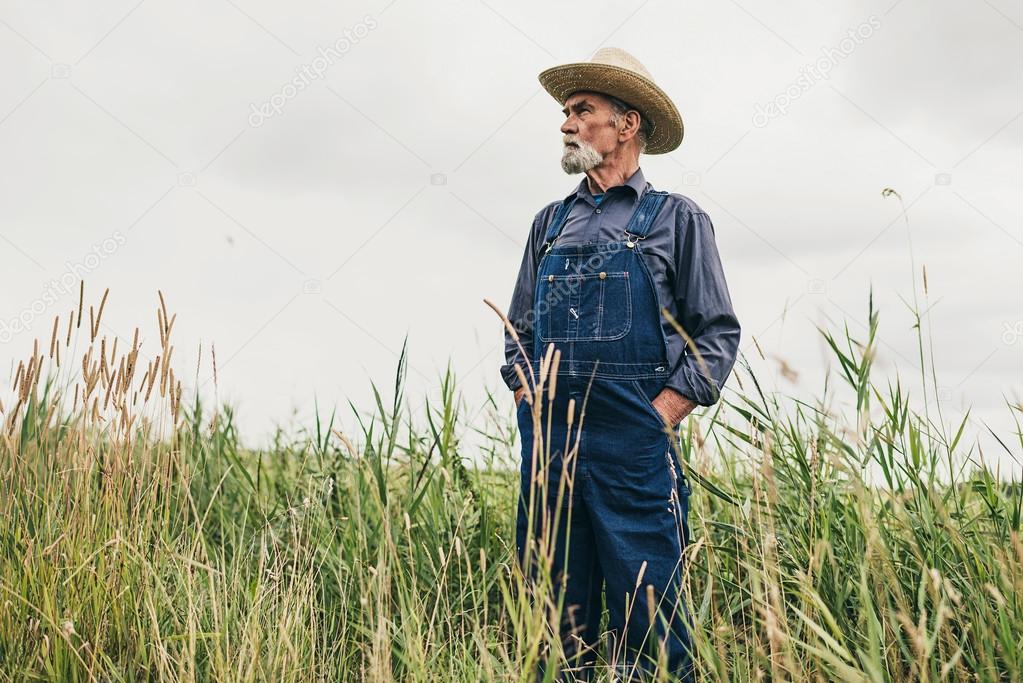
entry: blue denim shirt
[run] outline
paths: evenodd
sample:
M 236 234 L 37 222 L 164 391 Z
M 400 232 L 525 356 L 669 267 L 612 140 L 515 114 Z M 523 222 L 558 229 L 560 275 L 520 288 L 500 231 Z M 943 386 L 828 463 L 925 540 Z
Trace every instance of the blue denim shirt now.
M 701 406 L 712 406 L 720 397 L 720 391 L 736 361 L 741 329 L 734 312 L 716 244 L 711 218 L 692 199 L 672 192 L 667 198 L 641 247 L 655 282 L 659 302 L 689 334 L 707 366 L 709 377 L 683 339 L 665 317 L 660 316 L 668 347 L 668 358 L 673 369 L 666 384 Z M 645 180 L 641 167 L 624 184 L 607 189 L 601 201 L 595 201 L 585 176 L 567 199 L 577 194 L 579 198 L 569 215 L 558 241 L 560 245 L 618 241 L 641 196 L 654 187 Z M 523 347 L 529 354 L 533 343 L 533 315 L 527 315 L 534 305 L 535 279 L 546 231 L 561 199 L 548 204 L 535 215 L 507 314 L 518 334 Z M 513 366 L 519 362 L 526 377 L 527 372 L 516 343 L 505 330 L 505 364 L 501 366 L 502 379 L 514 391 L 520 384 Z

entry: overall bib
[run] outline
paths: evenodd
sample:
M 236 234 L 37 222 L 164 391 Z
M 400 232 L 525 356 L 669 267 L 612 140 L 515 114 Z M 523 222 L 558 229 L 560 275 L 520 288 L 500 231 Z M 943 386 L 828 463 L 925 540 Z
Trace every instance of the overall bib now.
M 555 579 L 555 599 L 564 592 L 561 635 L 570 666 L 589 676 L 596 655 L 602 610 L 601 591 L 605 584 L 610 638 L 607 657 L 622 673 L 653 668 L 648 657 L 667 656 L 667 670 L 683 678 L 691 675 L 689 613 L 680 590 L 682 551 L 689 541 L 688 514 L 690 487 L 677 460 L 677 436 L 669 437 L 652 402 L 668 379 L 667 343 L 654 282 L 643 257 L 642 242 L 668 193 L 650 190 L 643 195 L 618 241 L 562 246 L 554 244 L 577 197 L 560 205 L 545 236 L 546 251 L 539 262 L 534 300 L 534 345 L 530 351 L 535 383 L 538 379 L 540 360 L 551 342 L 561 353 L 553 401 L 548 401 L 549 377 L 539 400 L 541 444 L 534 460 L 533 408 L 523 399 L 519 403 L 517 417 L 522 440 L 521 482 L 516 535 L 519 560 L 523 566 L 527 535 L 535 537 L 551 527 L 555 511 L 561 514 L 554 536 L 552 575 Z M 651 608 L 656 612 L 654 630 L 648 630 Z M 569 425 L 568 404 L 574 398 L 574 417 Z M 541 500 L 536 487 L 542 480 L 547 489 Z M 648 605 L 648 584 L 653 586 L 653 605 Z M 556 509 L 560 483 L 563 479 L 560 509 Z M 530 577 L 535 558 L 524 569 Z

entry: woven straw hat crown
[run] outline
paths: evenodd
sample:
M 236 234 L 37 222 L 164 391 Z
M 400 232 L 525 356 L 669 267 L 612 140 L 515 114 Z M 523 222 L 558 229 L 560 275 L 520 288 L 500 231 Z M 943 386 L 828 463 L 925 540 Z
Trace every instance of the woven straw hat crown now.
M 653 127 L 645 150 L 646 154 L 660 154 L 672 151 L 681 143 L 684 131 L 683 121 L 677 108 L 671 99 L 654 81 L 648 69 L 632 55 L 620 48 L 606 47 L 600 49 L 586 62 L 578 62 L 560 65 L 544 70 L 538 77 L 545 90 L 562 105 L 573 92 L 586 90 L 611 95 L 636 108 Z

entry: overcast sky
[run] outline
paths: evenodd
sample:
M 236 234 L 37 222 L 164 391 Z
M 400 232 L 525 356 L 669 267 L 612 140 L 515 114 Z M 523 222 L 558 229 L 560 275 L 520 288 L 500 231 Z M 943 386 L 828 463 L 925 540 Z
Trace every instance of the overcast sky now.
M 217 345 L 219 398 L 238 405 L 243 434 L 256 444 L 278 424 L 309 423 L 314 397 L 323 408 L 371 407 L 370 381 L 390 393 L 403 337 L 410 339 L 409 399 L 436 395 L 438 376 L 450 361 L 470 406 L 479 407 L 486 388 L 501 392 L 502 330 L 484 297 L 506 308 L 532 217 L 546 203 L 568 193 L 580 180 L 560 171 L 560 107 L 538 86 L 537 72 L 557 63 L 587 59 L 601 45 L 620 46 L 637 56 L 676 102 L 685 120 L 685 140 L 671 155 L 641 157 L 641 166 L 654 187 L 686 194 L 710 214 L 743 335 L 741 349 L 766 389 L 809 399 L 821 395 L 829 355 L 815 324 L 864 337 L 869 288 L 881 315 L 876 373 L 920 394 L 920 364 L 910 308 L 915 298 L 927 318 L 946 422 L 973 405 L 974 432 L 986 421 L 1018 449 L 1006 400 L 1021 402 L 1023 358 L 1023 210 L 1019 203 L 1023 142 L 1023 6 L 1006 0 L 827 3 L 638 1 L 634 2 L 365 2 L 206 0 L 81 3 L 0 1 L 0 96 L 2 325 L 29 318 L 31 330 L 0 334 L 4 376 L 38 336 L 48 341 L 52 317 L 77 305 L 77 288 L 26 317 L 53 279 L 84 277 L 91 303 L 109 286 L 105 333 L 127 337 L 139 325 L 154 355 L 157 289 L 175 313 L 176 364 L 194 387 L 197 349 Z M 197 382 L 211 389 L 209 361 L 202 361 Z M 799 374 L 794 382 L 781 374 L 781 360 Z M 921 273 L 926 266 L 929 295 L 923 296 Z

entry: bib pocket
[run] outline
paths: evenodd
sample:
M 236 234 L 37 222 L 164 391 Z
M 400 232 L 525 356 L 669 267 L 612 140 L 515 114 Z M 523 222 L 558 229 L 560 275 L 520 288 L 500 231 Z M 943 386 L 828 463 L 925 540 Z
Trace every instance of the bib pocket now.
M 616 272 L 601 271 L 592 273 L 575 273 L 568 275 L 542 275 L 538 280 L 538 337 L 543 341 L 613 341 L 626 337 L 632 326 L 632 295 L 628 271 Z

